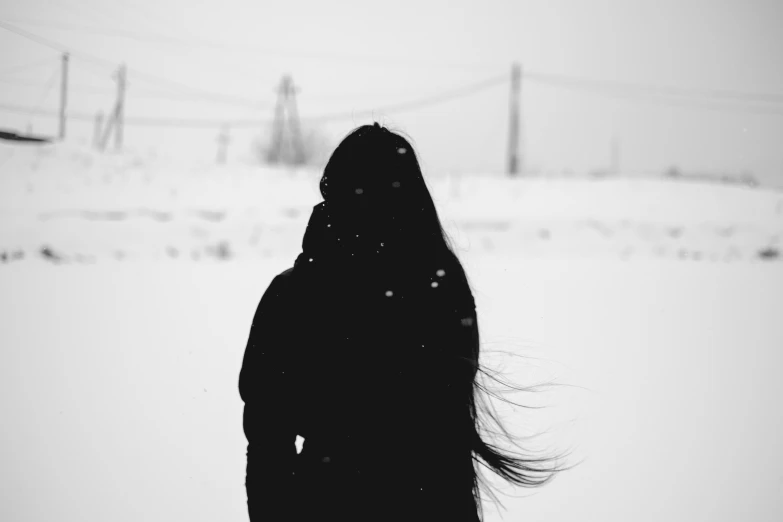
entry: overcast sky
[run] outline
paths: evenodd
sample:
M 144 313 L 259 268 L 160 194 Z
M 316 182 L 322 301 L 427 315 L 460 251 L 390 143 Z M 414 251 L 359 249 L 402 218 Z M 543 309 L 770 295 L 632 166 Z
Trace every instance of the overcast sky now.
M 278 2 L 235 0 L 217 2 L 102 0 L 2 0 L 0 20 L 71 51 L 69 113 L 89 117 L 112 108 L 115 93 L 111 64 L 128 63 L 125 143 L 128 148 L 212 160 L 220 125 L 201 129 L 147 127 L 129 124 L 132 117 L 225 120 L 271 120 L 277 87 L 283 74 L 290 73 L 299 89 L 297 100 L 302 117 L 348 113 L 346 118 L 316 126 L 336 144 L 342 134 L 372 118 L 349 115 L 375 109 L 376 120 L 411 135 L 426 171 L 434 172 L 467 171 L 502 172 L 507 148 L 509 81 L 502 82 L 468 96 L 400 113 L 382 110 L 386 106 L 438 95 L 510 73 L 512 62 L 519 61 L 528 77 L 522 83 L 523 158 L 528 169 L 581 171 L 610 166 L 612 137 L 617 139 L 621 170 L 629 177 L 677 165 L 687 170 L 751 171 L 761 180 L 783 186 L 783 5 L 779 0 L 533 1 L 514 0 L 448 1 L 403 0 L 396 2 L 287 0 Z M 58 51 L 0 27 L 0 104 L 57 111 L 59 95 Z M 55 135 L 57 119 L 0 110 L 0 127 Z M 587 90 L 583 79 L 696 90 L 699 98 L 661 98 L 661 91 L 619 89 Z M 236 161 L 249 153 L 252 140 L 264 132 L 259 128 L 233 129 L 229 159 Z M 69 121 L 67 141 L 89 143 L 93 132 L 92 122 Z M 575 77 L 571 87 L 546 83 L 536 74 Z M 733 98 L 710 96 L 714 90 L 737 92 Z M 38 67 L 6 72 L 39 61 Z M 759 101 L 742 93 L 762 93 Z

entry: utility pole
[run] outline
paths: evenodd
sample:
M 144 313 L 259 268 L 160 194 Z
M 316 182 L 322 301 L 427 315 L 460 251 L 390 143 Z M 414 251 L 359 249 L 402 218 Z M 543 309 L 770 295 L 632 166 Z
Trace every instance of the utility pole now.
M 304 154 L 301 137 L 301 133 L 295 99 L 296 89 L 290 76 L 286 75 L 282 79 L 279 87 L 272 132 L 272 140 L 267 161 L 274 164 L 280 162 L 299 164 L 304 163 Z M 290 138 L 288 142 L 293 148 L 293 157 L 286 153 L 286 125 L 284 113 L 288 114 L 288 123 Z
M 279 161 L 280 151 L 282 143 L 284 109 L 284 99 L 287 95 L 286 84 L 287 77 L 284 77 L 278 89 L 278 98 L 276 103 L 273 124 L 271 142 L 267 159 L 271 164 L 275 164 Z
M 106 124 L 102 126 L 102 135 L 99 140 L 98 147 L 100 151 L 104 151 L 107 145 L 109 137 L 115 124 L 116 118 L 116 105 L 110 116 L 106 122 Z
M 294 157 L 293 161 L 295 165 L 303 164 L 305 160 L 304 153 L 304 148 L 301 133 L 300 122 L 294 94 L 297 92 L 291 79 L 289 93 L 290 99 L 288 107 L 289 121 L 289 126 L 294 148 Z
M 115 115 L 116 122 L 115 137 L 115 149 L 119 151 L 122 147 L 124 124 L 124 102 L 126 86 L 126 65 L 122 64 L 118 70 L 116 76 L 118 89 L 116 110 Z
M 225 125 L 222 130 L 217 139 L 219 146 L 218 145 L 217 162 L 219 164 L 225 164 L 227 159 L 227 152 L 228 146 L 231 140 L 230 135 L 230 125 Z
M 115 144 L 115 149 L 120 150 L 122 143 L 122 137 L 124 114 L 124 99 L 126 87 L 126 66 L 122 64 L 113 77 L 117 82 L 117 98 L 111 114 L 102 131 L 102 136 L 98 142 L 98 148 L 102 151 L 104 151 L 108 143 L 109 138 L 114 130 Z
M 102 111 L 98 111 L 95 118 L 94 125 L 93 146 L 98 149 L 102 148 L 101 147 L 101 132 L 103 124 L 103 120 L 104 116 Z
M 68 75 L 69 53 L 65 52 L 62 56 L 61 77 L 60 115 L 59 126 L 59 138 L 61 141 L 65 139 L 66 125 L 66 119 L 67 89 Z
M 522 78 L 522 67 L 517 63 L 513 63 L 512 68 L 509 113 L 509 132 L 508 155 L 508 165 L 507 163 L 508 174 L 513 177 L 517 175 L 522 165 L 522 160 L 519 153 L 520 137 L 520 98 Z

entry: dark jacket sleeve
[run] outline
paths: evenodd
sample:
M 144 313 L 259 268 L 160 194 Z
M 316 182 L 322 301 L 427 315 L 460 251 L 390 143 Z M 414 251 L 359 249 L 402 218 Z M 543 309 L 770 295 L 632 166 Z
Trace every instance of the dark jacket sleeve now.
M 249 518 L 253 522 L 286 520 L 285 514 L 291 510 L 293 473 L 296 455 L 295 442 L 296 435 L 291 416 L 291 408 L 286 399 L 289 395 L 286 388 L 287 344 L 290 334 L 286 325 L 291 323 L 286 303 L 286 288 L 284 275 L 279 275 L 274 279 L 260 301 L 253 320 L 239 378 L 239 393 L 244 402 L 243 429 L 248 442 L 247 451 L 246 487 Z

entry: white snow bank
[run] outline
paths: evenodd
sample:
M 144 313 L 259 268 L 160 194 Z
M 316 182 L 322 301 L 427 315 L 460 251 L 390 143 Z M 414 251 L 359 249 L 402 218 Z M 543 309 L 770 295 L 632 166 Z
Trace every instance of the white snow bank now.
M 48 259 L 79 261 L 137 258 L 233 259 L 296 255 L 311 208 L 318 202 L 318 171 L 281 169 L 242 164 L 224 166 L 195 162 L 186 165 L 144 153 L 100 154 L 88 149 L 60 145 L 13 147 L 0 147 L 0 254 L 16 258 L 50 252 Z M 729 260 L 735 259 L 778 260 L 783 234 L 783 192 L 745 187 L 659 179 L 545 180 L 461 176 L 428 180 L 445 225 L 462 253 L 475 256 L 488 253 L 536 258 L 630 257 Z

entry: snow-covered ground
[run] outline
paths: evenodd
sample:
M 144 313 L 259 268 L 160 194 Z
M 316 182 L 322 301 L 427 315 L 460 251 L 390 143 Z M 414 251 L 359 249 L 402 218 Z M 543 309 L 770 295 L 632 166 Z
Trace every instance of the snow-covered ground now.
M 32 146 L 11 148 L 0 143 L 0 254 L 11 260 L 30 256 L 79 263 L 128 259 L 274 259 L 295 256 L 312 206 L 321 201 L 317 190 L 318 172 L 266 169 L 251 165 L 175 164 L 167 159 L 138 154 L 100 156 L 86 149 Z M 783 192 L 736 186 L 653 179 L 555 180 L 517 179 L 482 176 L 444 177 L 428 179 L 445 223 L 460 250 L 468 255 L 486 254 L 529 259 L 543 258 L 682 259 L 721 261 L 780 259 L 783 246 Z
M 550 380 L 570 386 L 508 397 L 544 410 L 520 410 L 499 404 L 509 429 L 521 436 L 544 431 L 535 447 L 551 453 L 574 450 L 570 462 L 585 461 L 540 490 L 503 488 L 506 512 L 486 504 L 489 521 L 783 520 L 783 410 L 776 404 L 783 391 L 777 372 L 783 365 L 783 258 L 783 194 L 759 189 L 656 180 L 508 180 L 477 176 L 429 180 L 475 290 L 487 364 L 505 369 L 507 378 L 522 386 Z M 236 385 L 248 329 L 257 301 L 273 275 L 292 264 L 312 205 L 318 202 L 316 172 L 287 172 L 242 165 L 183 165 L 139 154 L 99 157 L 88 151 L 62 147 L 0 148 L 0 301 L 0 417 L 3 421 L 0 520 L 105 522 L 246 520 L 244 481 L 245 442 Z

